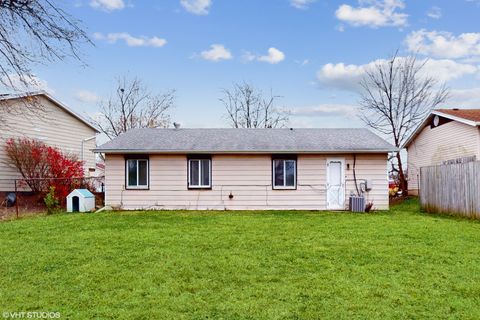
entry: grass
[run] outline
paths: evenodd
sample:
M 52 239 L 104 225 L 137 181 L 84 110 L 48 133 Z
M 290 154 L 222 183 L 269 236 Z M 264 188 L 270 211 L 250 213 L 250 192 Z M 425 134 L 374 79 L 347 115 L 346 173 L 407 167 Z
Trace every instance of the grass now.
M 0 223 L 0 311 L 58 311 L 64 319 L 267 319 L 438 318 L 480 319 L 480 224 L 474 221 L 422 214 L 414 200 L 394 207 L 391 211 L 371 214 L 316 212 L 132 212 L 93 214 L 62 214 Z

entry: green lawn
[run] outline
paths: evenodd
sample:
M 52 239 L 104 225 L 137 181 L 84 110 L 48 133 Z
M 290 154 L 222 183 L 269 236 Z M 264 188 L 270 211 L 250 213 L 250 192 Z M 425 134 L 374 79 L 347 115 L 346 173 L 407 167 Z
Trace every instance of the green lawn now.
M 419 212 L 416 201 L 411 201 L 395 207 L 389 212 L 362 214 L 315 212 L 137 212 L 91 214 L 62 214 L 0 223 L 0 311 L 59 311 L 64 319 L 134 319 L 253 319 L 398 318 L 447 318 L 480 319 L 480 223 L 469 220 L 427 215 Z

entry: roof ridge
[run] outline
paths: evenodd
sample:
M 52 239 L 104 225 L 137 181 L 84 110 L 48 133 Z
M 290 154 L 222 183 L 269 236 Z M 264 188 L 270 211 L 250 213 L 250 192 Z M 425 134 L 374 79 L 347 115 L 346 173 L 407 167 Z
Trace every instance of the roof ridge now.
M 366 128 L 301 128 L 297 130 L 290 130 L 286 128 L 269 129 L 265 128 L 195 128 L 175 129 L 171 128 L 155 130 L 146 128 L 130 130 L 116 138 L 98 147 L 95 152 L 118 153 L 249 153 L 326 153 L 387 152 L 397 150 L 392 145 Z

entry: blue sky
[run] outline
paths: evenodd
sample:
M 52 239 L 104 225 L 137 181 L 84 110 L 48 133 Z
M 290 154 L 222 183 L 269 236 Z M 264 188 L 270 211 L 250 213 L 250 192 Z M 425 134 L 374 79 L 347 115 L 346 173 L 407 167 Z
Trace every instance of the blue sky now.
M 65 10 L 81 21 L 96 46 L 82 46 L 85 67 L 73 59 L 34 68 L 35 73 L 56 97 L 81 113 L 95 114 L 99 101 L 108 97 L 115 87 L 115 78 L 124 75 L 136 76 L 144 80 L 152 91 L 176 90 L 176 106 L 172 114 L 172 119 L 188 127 L 226 127 L 223 107 L 219 101 L 222 88 L 230 88 L 234 82 L 248 81 L 266 92 L 282 96 L 278 104 L 293 110 L 290 125 L 294 127 L 355 127 L 363 125 L 357 118 L 358 82 L 369 63 L 386 58 L 398 48 L 401 56 L 417 51 L 420 58 L 430 58 L 426 71 L 452 87 L 452 97 L 446 106 L 469 107 L 480 107 L 480 0 L 446 0 L 440 1 L 418 0 L 191 0 L 138 1 L 133 0 L 79 0 L 64 2 Z

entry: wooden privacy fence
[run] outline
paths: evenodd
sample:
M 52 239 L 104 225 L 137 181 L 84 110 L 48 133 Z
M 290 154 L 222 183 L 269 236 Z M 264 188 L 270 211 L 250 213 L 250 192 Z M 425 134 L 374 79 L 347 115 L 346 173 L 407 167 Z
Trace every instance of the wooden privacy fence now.
M 448 213 L 473 218 L 480 218 L 480 161 L 472 161 L 474 162 L 433 166 L 423 167 L 420 170 L 420 200 L 422 208 L 429 212 L 437 212 Z

